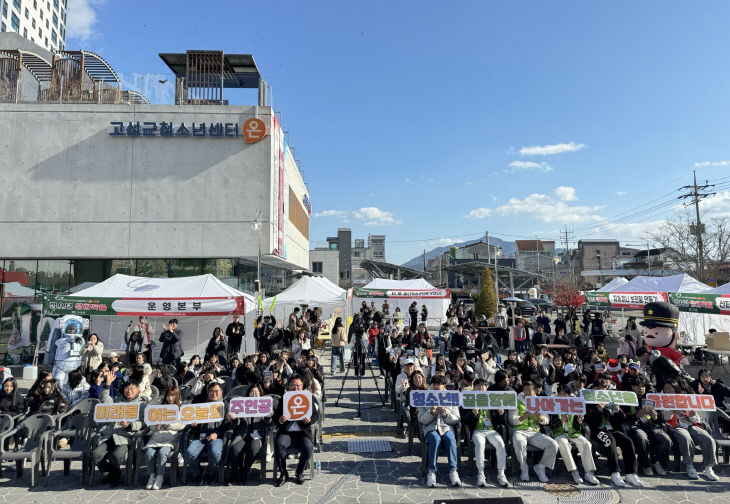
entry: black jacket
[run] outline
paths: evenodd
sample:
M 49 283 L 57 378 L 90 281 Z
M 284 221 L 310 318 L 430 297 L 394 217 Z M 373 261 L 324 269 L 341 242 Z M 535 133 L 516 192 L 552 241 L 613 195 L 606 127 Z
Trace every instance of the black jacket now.
M 215 337 L 211 337 L 208 344 L 206 348 L 205 356 L 204 360 L 208 360 L 212 355 L 217 355 L 219 359 L 219 363 L 225 367 L 227 360 L 227 355 L 226 353 L 227 347 L 226 343 L 224 339 L 217 341 Z
M 245 334 L 245 327 L 242 323 L 238 322 L 231 322 L 227 327 L 225 333 L 228 340 L 228 345 L 235 348 L 240 348 L 242 341 L 242 339 Z M 239 332 L 234 332 L 235 329 Z
M 160 355 L 161 361 L 165 364 L 172 364 L 184 355 L 183 346 L 182 348 L 183 334 L 181 329 L 175 329 L 174 331 L 166 330 L 160 336 L 159 341 L 163 343 Z
M 25 410 L 23 397 L 17 390 L 10 394 L 5 393 L 4 391 L 0 390 L 0 414 L 6 414 L 13 416 L 23 413 L 24 409 Z
M 302 421 L 296 421 L 304 435 L 312 441 L 312 434 L 311 427 L 318 421 L 319 415 L 319 411 L 316 401 L 313 405 L 311 418 L 309 424 Z M 278 427 L 277 436 L 288 433 L 288 428 L 293 422 L 286 420 L 282 425 L 279 421 L 283 414 L 283 409 L 284 401 L 282 400 L 278 404 L 273 417 L 275 423 Z

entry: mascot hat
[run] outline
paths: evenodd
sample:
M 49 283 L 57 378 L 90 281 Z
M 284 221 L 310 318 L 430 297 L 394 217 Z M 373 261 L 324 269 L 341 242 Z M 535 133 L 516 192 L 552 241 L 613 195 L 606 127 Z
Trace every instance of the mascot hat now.
M 644 318 L 640 325 L 651 328 L 654 327 L 663 327 L 676 328 L 678 324 L 679 312 L 678 308 L 672 304 L 667 302 L 649 302 L 644 307 L 643 314 Z

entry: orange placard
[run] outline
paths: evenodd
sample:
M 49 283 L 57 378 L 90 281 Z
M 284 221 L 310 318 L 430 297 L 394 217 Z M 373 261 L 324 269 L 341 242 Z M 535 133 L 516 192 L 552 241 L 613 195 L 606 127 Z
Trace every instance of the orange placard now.
M 255 143 L 263 139 L 266 134 L 266 124 L 261 119 L 255 118 L 250 118 L 245 121 L 242 127 L 242 132 L 245 143 Z
M 284 406 L 283 413 L 286 419 L 292 421 L 296 421 L 310 417 L 311 419 L 313 401 L 311 392 L 307 390 L 301 391 L 286 391 L 283 398 L 284 402 Z

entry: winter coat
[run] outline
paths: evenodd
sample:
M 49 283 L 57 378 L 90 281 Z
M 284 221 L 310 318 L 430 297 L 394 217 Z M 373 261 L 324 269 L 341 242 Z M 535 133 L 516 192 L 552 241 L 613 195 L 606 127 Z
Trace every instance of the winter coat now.
M 83 349 L 81 367 L 85 370 L 92 370 L 96 369 L 101 365 L 104 346 L 101 341 L 97 341 L 97 343 L 93 345 L 86 344 Z

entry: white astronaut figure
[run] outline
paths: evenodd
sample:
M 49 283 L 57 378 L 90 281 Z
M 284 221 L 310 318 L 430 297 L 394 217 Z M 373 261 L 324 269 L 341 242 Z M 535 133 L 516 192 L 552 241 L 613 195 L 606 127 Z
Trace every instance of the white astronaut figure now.
M 81 356 L 85 342 L 82 335 L 83 329 L 83 325 L 77 320 L 72 319 L 64 322 L 61 328 L 61 337 L 56 340 L 55 344 L 56 348 L 55 359 L 55 363 L 52 371 L 52 375 L 54 379 L 58 380 L 59 387 L 62 388 L 66 381 L 68 373 L 78 368 L 81 363 Z

